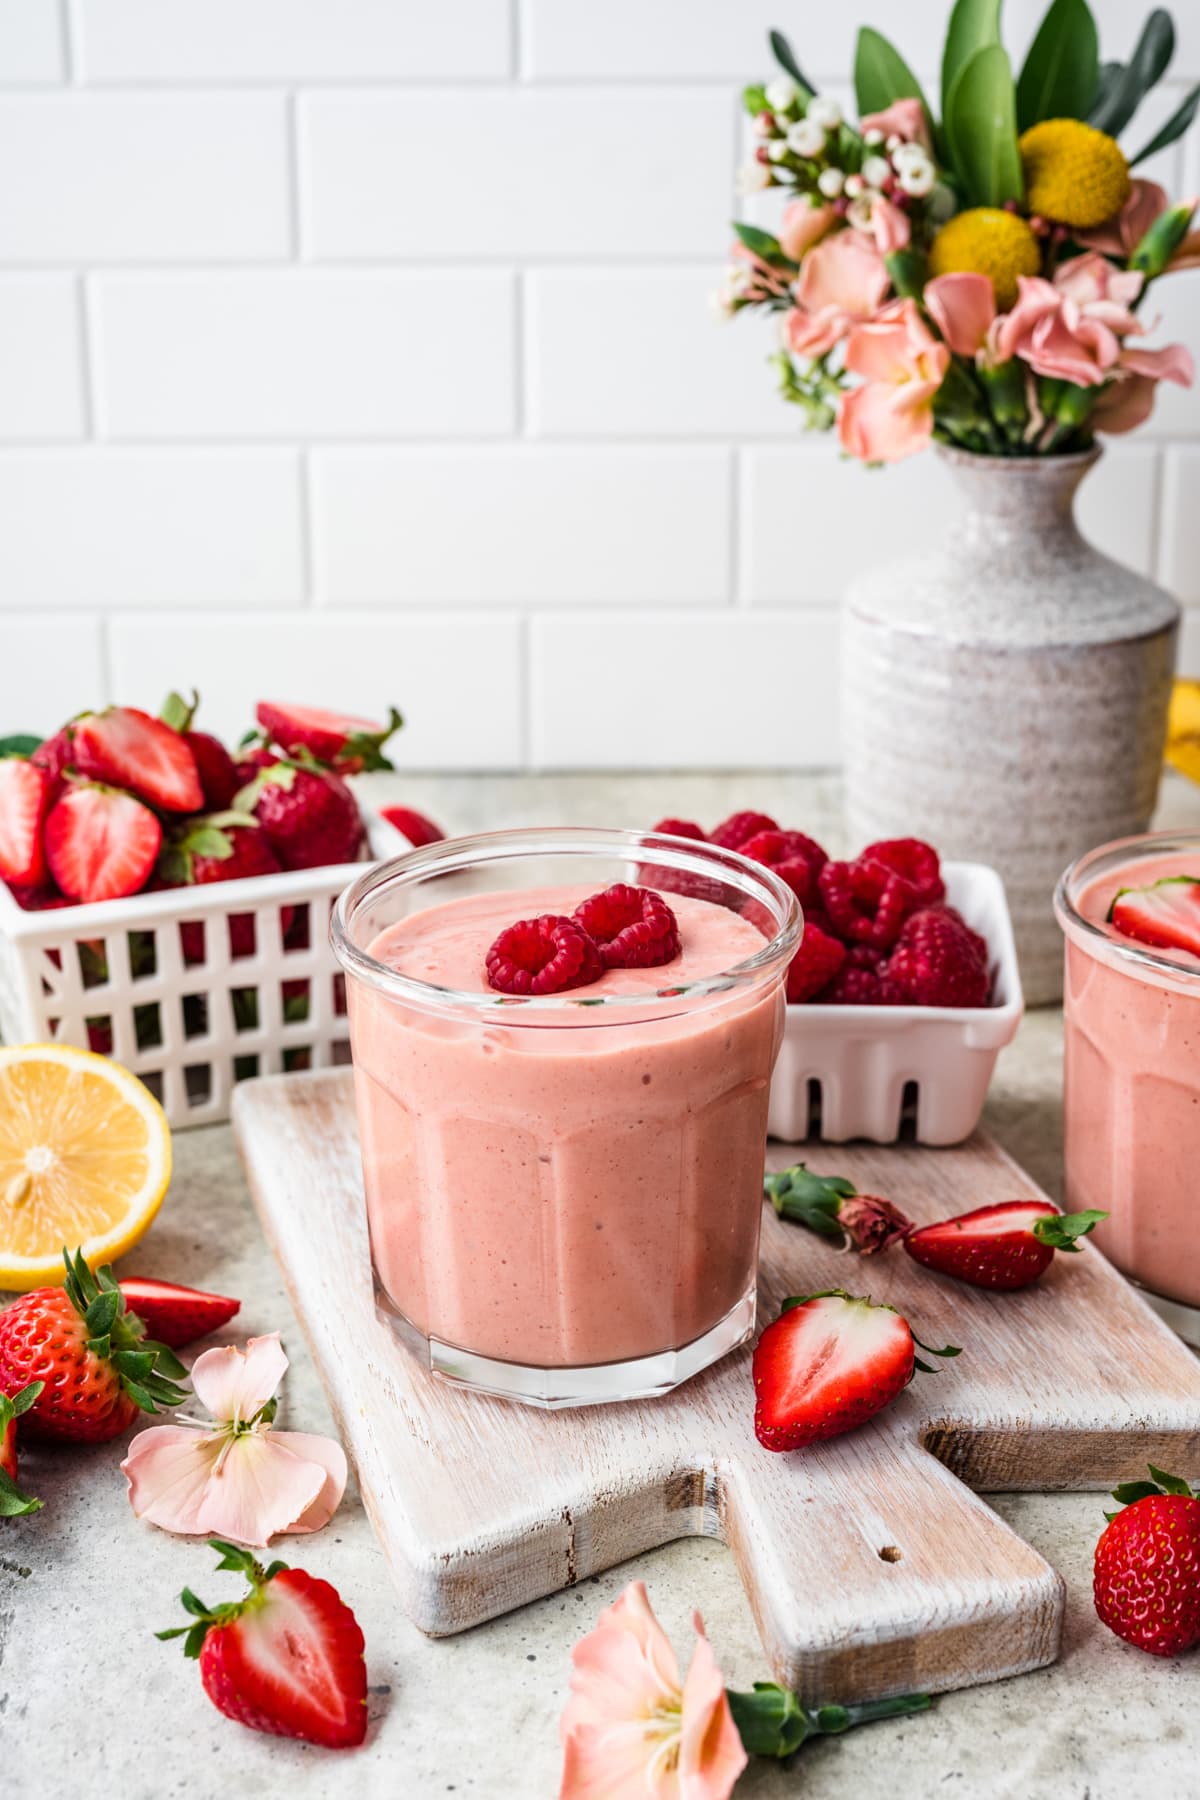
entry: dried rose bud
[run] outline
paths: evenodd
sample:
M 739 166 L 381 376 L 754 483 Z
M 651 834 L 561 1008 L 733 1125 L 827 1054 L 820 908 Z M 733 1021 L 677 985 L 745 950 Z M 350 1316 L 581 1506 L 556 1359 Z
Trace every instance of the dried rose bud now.
M 802 1163 L 765 1177 L 764 1192 L 779 1216 L 800 1223 L 817 1234 L 864 1255 L 885 1250 L 912 1231 L 914 1223 L 886 1199 L 858 1194 L 852 1182 L 843 1177 L 815 1175 Z

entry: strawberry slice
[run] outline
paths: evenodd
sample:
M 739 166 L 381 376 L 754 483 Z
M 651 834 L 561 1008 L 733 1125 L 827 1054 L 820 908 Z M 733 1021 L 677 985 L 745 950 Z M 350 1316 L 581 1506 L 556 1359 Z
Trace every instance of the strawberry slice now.
M 1200 957 L 1200 877 L 1178 876 L 1163 879 L 1146 887 L 1120 890 L 1110 907 L 1108 919 L 1122 935 L 1154 947 L 1180 949 Z
M 147 1337 L 177 1349 L 222 1327 L 240 1311 L 241 1302 L 236 1299 L 151 1278 L 124 1278 L 119 1284 L 127 1305 L 145 1327 Z
M 770 1451 L 787 1451 L 853 1430 L 887 1406 L 911 1381 L 915 1368 L 932 1373 L 931 1366 L 916 1358 L 914 1346 L 918 1344 L 907 1322 L 892 1307 L 855 1297 L 840 1289 L 784 1301 L 782 1316 L 763 1332 L 753 1356 L 753 1376 L 756 1393 L 754 1428 L 760 1443 Z M 928 1352 L 941 1358 L 959 1355 L 956 1346 Z
M 0 758 L 0 880 L 23 887 L 39 887 L 46 881 L 46 867 L 42 839 L 43 826 L 51 795 L 52 779 L 43 769 L 19 757 Z
M 131 795 L 102 785 L 73 784 L 54 805 L 46 820 L 44 835 L 46 858 L 58 888 L 71 899 L 88 902 L 119 898 L 140 891 L 151 875 L 162 843 L 162 829 L 154 813 Z
M 415 849 L 431 843 L 445 840 L 446 833 L 425 815 L 414 809 L 399 805 L 380 807 L 380 816 L 405 836 Z
M 1076 1253 L 1081 1247 L 1076 1241 L 1109 1215 L 1095 1210 L 1063 1215 L 1050 1201 L 1020 1200 L 983 1207 L 913 1231 L 904 1239 L 904 1249 L 920 1264 L 975 1286 L 996 1290 L 1016 1290 L 1034 1283 L 1051 1263 L 1056 1249 Z
M 394 765 L 382 755 L 382 746 L 403 723 L 400 713 L 391 706 L 386 724 L 355 716 L 341 714 L 324 709 L 274 701 L 260 701 L 256 707 L 256 719 L 265 735 L 289 756 L 306 752 L 316 760 L 336 768 L 343 773 L 392 769 Z
M 72 753 L 75 768 L 89 779 L 127 789 L 160 810 L 175 812 L 198 811 L 204 804 L 204 795 L 193 753 L 183 737 L 167 724 L 136 708 L 115 707 L 88 715 L 74 723 Z
M 181 1597 L 192 1623 L 156 1634 L 163 1640 L 183 1636 L 185 1655 L 199 1660 L 203 1687 L 217 1709 L 248 1728 L 336 1749 L 361 1745 L 367 1730 L 367 1685 L 363 1635 L 354 1615 L 330 1584 L 276 1560 L 265 1570 L 248 1551 L 214 1539 L 209 1546 L 220 1553 L 219 1569 L 244 1573 L 251 1590 L 241 1601 L 209 1609 L 186 1588 Z
M 18 1466 L 17 1455 L 17 1420 L 32 1407 L 43 1391 L 45 1383 L 38 1381 L 26 1386 L 11 1396 L 0 1392 L 0 1518 L 21 1516 L 39 1510 L 43 1503 L 23 1493 L 17 1485 Z

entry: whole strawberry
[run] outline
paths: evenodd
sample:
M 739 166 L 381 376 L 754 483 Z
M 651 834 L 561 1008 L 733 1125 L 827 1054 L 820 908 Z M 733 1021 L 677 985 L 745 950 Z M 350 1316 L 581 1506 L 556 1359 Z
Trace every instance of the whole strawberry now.
M 272 757 L 268 752 L 258 751 L 245 758 L 239 770 L 249 778 L 234 802 L 238 812 L 251 812 L 284 869 L 310 868 L 358 860 L 367 840 L 357 801 L 340 776 L 313 763 Z
M 277 1560 L 264 1569 L 248 1551 L 214 1539 L 209 1547 L 221 1554 L 218 1568 L 246 1574 L 251 1591 L 240 1601 L 209 1609 L 187 1588 L 181 1597 L 192 1622 L 157 1634 L 162 1641 L 183 1636 L 185 1654 L 199 1661 L 203 1688 L 219 1711 L 249 1728 L 336 1749 L 361 1745 L 367 1729 L 364 1637 L 353 1614 L 330 1584 Z
M 0 1394 L 0 1518 L 20 1516 L 39 1510 L 43 1503 L 24 1494 L 17 1485 L 18 1466 L 17 1457 L 17 1421 L 31 1409 L 43 1390 L 42 1382 L 34 1382 L 14 1395 Z
M 1123 1509 L 1109 1516 L 1109 1524 L 1097 1543 L 1094 1564 L 1094 1601 L 1099 1619 L 1119 1637 L 1150 1654 L 1169 1658 L 1200 1644 L 1200 1499 L 1185 1481 L 1150 1466 L 1151 1481 L 1123 1484 L 1113 1495 Z
M 194 717 L 199 705 L 199 695 L 194 689 L 190 701 L 175 692 L 169 693 L 158 717 L 181 736 L 192 753 L 202 792 L 202 804 L 205 811 L 211 813 L 228 810 L 240 783 L 235 764 L 225 747 L 213 734 L 193 729 Z
M 44 1385 L 27 1414 L 27 1427 L 43 1436 L 83 1443 L 101 1443 L 121 1435 L 141 1411 L 152 1413 L 181 1405 L 187 1396 L 176 1382 L 187 1373 L 168 1347 L 149 1340 L 140 1320 L 128 1310 L 110 1268 L 91 1273 L 78 1250 L 73 1257 L 64 1251 L 67 1274 L 64 1288 L 41 1288 L 22 1295 L 0 1315 L 0 1392 L 12 1398 L 35 1381 Z
M 166 887 L 209 884 L 278 873 L 282 866 L 258 821 L 247 813 L 231 811 L 193 818 L 174 829 L 159 857 L 156 867 L 157 883 Z M 236 958 L 251 956 L 256 952 L 256 930 L 254 914 L 236 913 L 229 917 L 230 954 Z M 184 960 L 188 965 L 205 961 L 205 926 L 197 921 L 184 921 L 180 928 Z M 293 908 L 282 908 L 281 928 L 285 933 L 291 921 Z

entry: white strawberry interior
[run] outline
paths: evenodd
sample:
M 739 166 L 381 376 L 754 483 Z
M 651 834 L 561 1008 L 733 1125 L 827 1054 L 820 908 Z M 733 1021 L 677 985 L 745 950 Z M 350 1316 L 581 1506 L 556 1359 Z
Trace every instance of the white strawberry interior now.
M 997 1211 L 992 1217 L 971 1218 L 942 1222 L 940 1229 L 948 1234 L 962 1233 L 973 1238 L 1006 1236 L 1015 1232 L 1031 1230 L 1038 1220 L 1055 1215 L 1056 1209 L 1047 1202 L 1032 1202 L 1001 1212 Z
M 1124 935 L 1157 947 L 1182 949 L 1200 956 L 1200 881 L 1175 878 L 1121 895 L 1114 904 L 1112 924 Z
M 342 1721 L 345 1710 L 340 1700 L 334 1668 L 324 1647 L 326 1623 L 319 1610 L 308 1605 L 303 1597 L 274 1581 L 269 1588 L 265 1605 L 242 1616 L 241 1627 L 244 1658 L 262 1678 L 299 1704 L 325 1714 L 333 1721 Z

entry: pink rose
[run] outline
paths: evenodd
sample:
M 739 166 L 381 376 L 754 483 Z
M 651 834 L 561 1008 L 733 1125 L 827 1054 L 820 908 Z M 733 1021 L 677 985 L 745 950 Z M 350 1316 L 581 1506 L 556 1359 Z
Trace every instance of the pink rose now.
M 917 143 L 930 152 L 934 149 L 924 106 L 916 98 L 903 98 L 895 101 L 882 111 L 861 118 L 859 130 L 864 134 L 872 130 L 879 130 L 886 139 L 894 134 L 907 142 Z
M 878 248 L 860 233 L 846 230 L 821 241 L 804 259 L 794 291 L 798 307 L 787 315 L 784 326 L 785 340 L 790 350 L 799 357 L 821 356 L 843 338 L 854 323 L 875 314 L 889 290 L 890 279 Z
M 839 216 L 833 205 L 815 205 L 806 200 L 797 200 L 788 204 L 784 211 L 778 238 L 785 255 L 795 263 L 800 263 L 807 251 L 832 231 L 839 221 Z
M 994 287 L 990 278 L 979 273 L 959 272 L 940 276 L 927 283 L 924 292 L 924 303 L 950 350 L 958 355 L 972 358 L 983 349 L 996 316 Z
M 864 461 L 895 462 L 923 448 L 931 437 L 933 424 L 932 403 L 950 362 L 950 350 L 930 333 L 911 297 L 891 303 L 878 317 L 854 328 L 849 335 L 845 358 L 847 370 L 863 377 L 865 383 L 843 399 L 839 422 L 839 439 L 847 452 Z
M 1086 386 L 1102 384 L 1119 359 L 1121 346 L 1116 330 L 1141 330 L 1135 318 L 1116 302 L 1101 298 L 1079 302 L 1058 286 L 1038 277 L 1020 277 L 1018 301 L 1012 311 L 997 318 L 988 332 L 987 353 L 992 361 L 1002 362 L 1019 355 L 1038 375 Z M 1087 273 L 1077 276 L 1081 291 L 1088 289 Z

